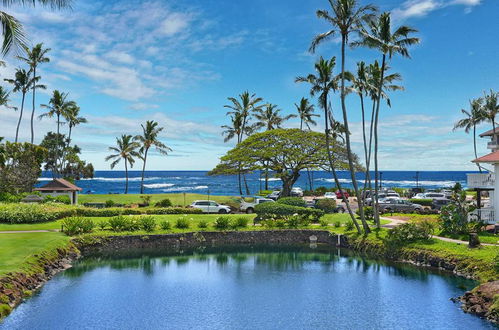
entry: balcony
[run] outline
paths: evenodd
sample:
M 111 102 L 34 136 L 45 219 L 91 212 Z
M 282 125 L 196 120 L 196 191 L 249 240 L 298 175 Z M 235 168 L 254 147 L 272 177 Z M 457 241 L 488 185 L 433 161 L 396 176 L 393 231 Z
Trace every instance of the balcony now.
M 498 142 L 494 141 L 492 141 L 487 143 L 487 148 L 492 150 L 496 150 L 499 149 L 499 147 Z
M 477 188 L 484 189 L 492 189 L 494 188 L 495 178 L 495 174 L 493 173 L 474 173 L 472 174 L 467 174 L 467 187 L 473 189 Z
M 495 217 L 495 213 L 493 208 L 480 208 L 482 209 L 477 209 L 472 212 L 468 215 L 468 221 L 481 221 L 486 224 L 494 224 L 499 223 L 499 221 L 496 221 Z

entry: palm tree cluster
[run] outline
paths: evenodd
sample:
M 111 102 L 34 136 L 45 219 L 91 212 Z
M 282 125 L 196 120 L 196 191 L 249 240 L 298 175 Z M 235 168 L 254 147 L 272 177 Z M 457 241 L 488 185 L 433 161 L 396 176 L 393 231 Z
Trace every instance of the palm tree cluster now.
M 284 123 L 290 119 L 296 117 L 300 118 L 300 129 L 303 129 L 304 124 L 309 130 L 311 125 L 317 125 L 313 118 L 317 116 L 314 112 L 314 106 L 310 104 L 308 99 L 304 98 L 300 100 L 299 104 L 295 104 L 297 114 L 282 115 L 278 105 L 270 103 L 264 103 L 263 99 L 247 91 L 245 91 L 237 97 L 229 97 L 230 104 L 223 106 L 229 110 L 227 113 L 231 120 L 230 125 L 222 125 L 223 130 L 224 142 L 227 142 L 235 138 L 238 145 L 245 138 L 263 129 L 264 131 L 282 128 Z M 238 176 L 239 193 L 243 195 L 242 181 L 244 183 L 246 194 L 250 194 L 245 175 L 239 170 L 237 174 Z M 268 190 L 268 170 L 265 170 L 265 189 Z
M 136 159 L 142 160 L 141 186 L 140 193 L 144 194 L 144 183 L 145 173 L 148 155 L 152 147 L 161 155 L 166 156 L 172 149 L 159 140 L 159 136 L 164 128 L 159 126 L 159 123 L 151 120 L 146 122 L 145 125 L 141 123 L 142 134 L 134 136 L 128 134 L 124 134 L 116 138 L 116 146 L 110 147 L 109 148 L 113 153 L 105 158 L 106 161 L 112 161 L 110 165 L 112 170 L 123 159 L 125 171 L 125 194 L 128 194 L 128 167 L 132 168 L 135 163 Z
M 453 130 L 462 129 L 468 134 L 471 130 L 473 133 L 473 145 L 475 158 L 478 158 L 476 142 L 476 127 L 482 123 L 487 122 L 491 124 L 493 132 L 496 132 L 496 124 L 495 119 L 499 111 L 499 93 L 491 90 L 487 94 L 485 91 L 483 96 L 469 101 L 469 110 L 461 109 L 461 111 L 465 118 L 462 119 L 455 123 Z M 476 163 L 480 172 L 484 169 L 479 163 Z

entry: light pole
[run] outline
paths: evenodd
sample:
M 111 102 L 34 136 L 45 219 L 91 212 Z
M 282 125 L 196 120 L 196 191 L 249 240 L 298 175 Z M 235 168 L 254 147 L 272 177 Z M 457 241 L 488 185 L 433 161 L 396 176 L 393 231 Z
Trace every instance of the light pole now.
M 380 172 L 380 181 L 379 186 L 380 184 L 379 188 L 381 191 L 382 187 L 382 178 L 383 172 Z

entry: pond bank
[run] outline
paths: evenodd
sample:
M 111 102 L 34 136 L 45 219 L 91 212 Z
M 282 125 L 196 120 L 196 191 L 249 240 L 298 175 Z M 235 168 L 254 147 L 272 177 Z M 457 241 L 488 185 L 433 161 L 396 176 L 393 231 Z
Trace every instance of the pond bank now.
M 31 295 L 32 291 L 37 289 L 58 272 L 67 268 L 75 260 L 81 256 L 103 253 L 113 253 L 130 249 L 168 249 L 179 252 L 189 249 L 201 247 L 219 247 L 235 245 L 262 245 L 323 244 L 350 249 L 374 257 L 396 261 L 410 263 L 420 266 L 440 268 L 458 275 L 479 280 L 477 273 L 477 267 L 466 258 L 443 256 L 428 250 L 409 248 L 403 248 L 397 251 L 387 251 L 379 241 L 375 242 L 356 235 L 337 235 L 326 230 L 292 230 L 233 231 L 225 232 L 195 232 L 174 234 L 152 235 L 98 236 L 86 236 L 75 238 L 68 245 L 66 249 L 58 249 L 47 255 L 38 256 L 29 273 L 8 274 L 0 278 L 0 316 L 4 317 L 25 298 Z M 463 301 L 463 310 L 488 318 L 492 322 L 499 323 L 499 316 L 494 311 L 489 314 L 489 310 L 493 305 L 489 299 L 468 299 Z M 464 297 L 473 297 L 467 292 Z M 487 292 L 498 290 L 499 286 Z M 470 301 L 474 303 L 471 309 Z

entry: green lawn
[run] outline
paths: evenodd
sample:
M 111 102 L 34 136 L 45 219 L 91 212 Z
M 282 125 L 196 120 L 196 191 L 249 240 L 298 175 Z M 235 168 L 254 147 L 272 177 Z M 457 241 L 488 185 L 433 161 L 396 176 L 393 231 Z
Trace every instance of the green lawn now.
M 208 195 L 188 193 L 171 193 L 167 194 L 149 194 L 151 195 L 132 194 L 79 194 L 79 204 L 88 203 L 105 203 L 108 199 L 120 204 L 130 204 L 143 202 L 140 196 L 151 196 L 151 202 L 153 203 L 167 198 L 171 201 L 173 205 L 180 205 L 185 206 L 189 205 L 196 200 L 204 200 L 208 199 Z M 237 197 L 229 196 L 222 196 L 210 195 L 209 199 L 220 203 L 229 201 L 230 200 L 237 200 Z
M 54 251 L 56 248 L 65 246 L 70 239 L 62 233 L 20 233 L 18 234 L 0 234 L 0 275 L 10 272 L 19 270 L 28 265 L 31 257 L 35 254 L 39 255 L 46 251 Z

